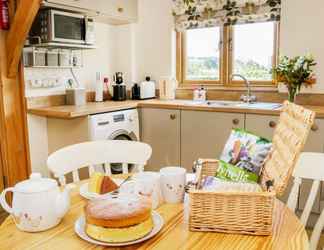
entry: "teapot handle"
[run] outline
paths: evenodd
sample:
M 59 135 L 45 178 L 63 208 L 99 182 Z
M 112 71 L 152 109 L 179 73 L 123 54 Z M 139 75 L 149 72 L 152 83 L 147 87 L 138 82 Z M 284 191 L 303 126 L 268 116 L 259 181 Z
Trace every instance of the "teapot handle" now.
M 4 190 L 3 191 L 0 196 L 0 203 L 4 210 L 10 214 L 14 213 L 13 212 L 13 209 L 10 207 L 6 201 L 6 193 L 9 192 L 13 192 L 13 188 L 8 188 Z

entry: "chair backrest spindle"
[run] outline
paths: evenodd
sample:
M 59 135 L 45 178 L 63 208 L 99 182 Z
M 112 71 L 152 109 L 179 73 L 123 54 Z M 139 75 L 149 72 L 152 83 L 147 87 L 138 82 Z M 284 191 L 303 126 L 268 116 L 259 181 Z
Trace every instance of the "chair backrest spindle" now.
M 76 182 L 80 180 L 79 169 L 84 167 L 88 167 L 89 175 L 90 177 L 96 170 L 96 168 L 104 169 L 105 174 L 112 175 L 111 167 L 111 163 L 122 163 L 122 172 L 127 175 L 128 171 L 128 163 L 135 166 L 139 165 L 144 166 L 147 162 L 151 155 L 152 151 L 151 147 L 145 143 L 121 140 L 107 140 L 105 141 L 94 141 L 77 144 L 65 147 L 55 152 L 48 157 L 47 164 L 49 169 L 55 176 L 59 178 L 61 185 L 66 185 L 66 180 L 65 175 L 72 172 L 73 182 Z

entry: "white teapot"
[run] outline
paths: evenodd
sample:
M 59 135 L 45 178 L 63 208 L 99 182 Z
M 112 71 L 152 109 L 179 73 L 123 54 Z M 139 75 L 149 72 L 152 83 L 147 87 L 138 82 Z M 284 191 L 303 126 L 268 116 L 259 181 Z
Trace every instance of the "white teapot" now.
M 60 223 L 61 220 L 68 210 L 70 205 L 70 191 L 75 185 L 67 185 L 62 193 L 57 183 L 54 179 L 44 178 L 38 173 L 33 173 L 28 180 L 23 181 L 17 184 L 12 188 L 8 188 L 3 191 L 0 197 L 0 204 L 6 211 L 12 215 L 17 226 L 20 230 L 30 232 L 37 232 L 46 230 L 55 226 Z M 13 192 L 12 208 L 7 204 L 5 196 L 7 192 Z

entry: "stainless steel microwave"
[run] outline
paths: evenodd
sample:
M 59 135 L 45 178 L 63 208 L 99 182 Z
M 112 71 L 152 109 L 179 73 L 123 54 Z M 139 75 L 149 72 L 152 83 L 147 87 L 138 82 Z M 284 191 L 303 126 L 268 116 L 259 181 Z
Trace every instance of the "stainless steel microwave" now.
M 44 44 L 49 43 L 60 43 L 94 45 L 95 43 L 95 26 L 93 18 L 90 18 L 84 15 L 53 9 L 43 9 L 39 11 L 39 12 L 33 24 L 30 32 L 28 37 L 32 38 L 33 44 L 38 43 Z

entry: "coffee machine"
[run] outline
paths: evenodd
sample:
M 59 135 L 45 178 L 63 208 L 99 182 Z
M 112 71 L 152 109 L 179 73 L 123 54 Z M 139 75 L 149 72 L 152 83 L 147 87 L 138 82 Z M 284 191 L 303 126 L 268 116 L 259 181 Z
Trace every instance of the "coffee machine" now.
M 113 94 L 113 100 L 116 101 L 125 101 L 127 96 L 126 90 L 126 86 L 123 81 L 123 73 L 121 72 L 116 72 L 114 76 Z

